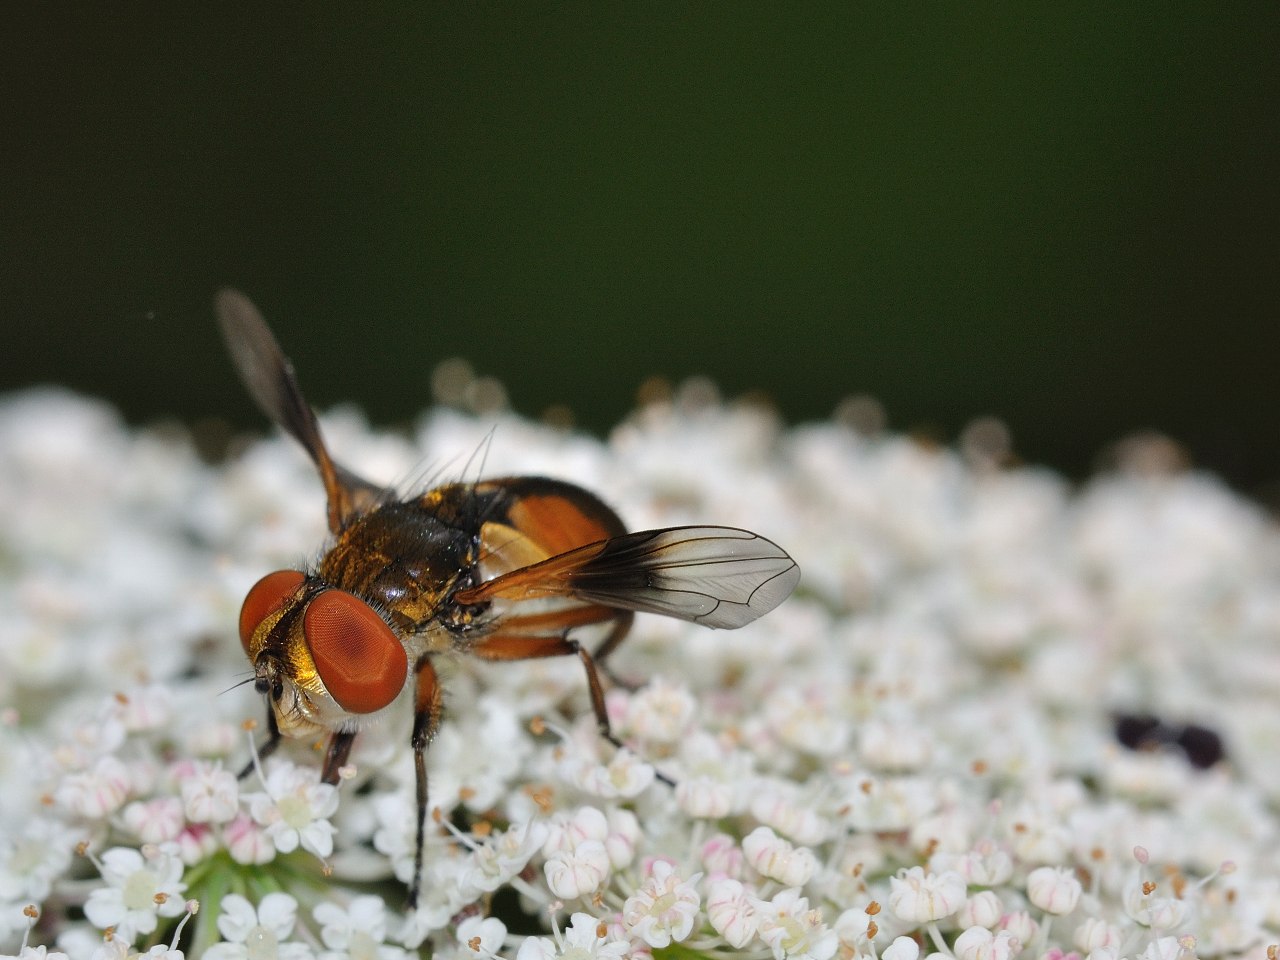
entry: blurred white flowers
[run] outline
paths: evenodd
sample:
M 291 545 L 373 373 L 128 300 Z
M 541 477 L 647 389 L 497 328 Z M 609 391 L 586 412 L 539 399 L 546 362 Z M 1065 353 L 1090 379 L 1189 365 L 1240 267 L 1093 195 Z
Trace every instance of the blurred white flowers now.
M 281 437 L 254 444 L 225 466 L 205 466 L 177 432 L 129 430 L 103 405 L 47 390 L 0 401 L 0 952 L 82 958 L 186 957 L 396 958 L 433 953 L 443 960 L 616 960 L 654 956 L 881 960 L 1261 960 L 1280 937 L 1280 651 L 1280 535 L 1265 516 L 1212 478 L 1134 454 L 1075 493 L 1058 477 L 835 422 L 785 430 L 758 407 L 722 405 L 701 387 L 641 409 L 604 443 L 515 419 L 433 411 L 408 439 L 373 431 L 351 410 L 324 419 L 340 459 L 382 479 L 420 475 L 423 463 L 486 448 L 488 473 L 561 475 L 601 493 L 636 528 L 709 521 L 759 530 L 795 554 L 805 579 L 781 611 L 730 636 L 645 616 L 610 663 L 607 709 L 626 750 L 599 740 L 577 661 L 442 665 L 447 717 L 430 754 L 429 832 L 419 909 L 402 911 L 416 821 L 408 713 L 397 706 L 361 731 L 342 785 L 321 784 L 312 743 L 290 742 L 240 780 L 251 747 L 242 727 L 263 717 L 234 629 L 244 591 L 263 573 L 313 555 L 326 536 L 321 491 L 307 458 Z M 1120 745 L 1113 726 L 1121 713 L 1152 715 L 1169 734 L 1137 752 Z

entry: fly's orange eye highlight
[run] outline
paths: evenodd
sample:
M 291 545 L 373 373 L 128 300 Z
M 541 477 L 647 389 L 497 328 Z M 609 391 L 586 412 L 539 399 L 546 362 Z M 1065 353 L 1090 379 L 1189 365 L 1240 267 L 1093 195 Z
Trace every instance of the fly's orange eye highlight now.
M 317 671 L 330 695 L 344 710 L 358 714 L 371 713 L 382 709 L 393 701 L 405 684 L 408 664 L 405 650 L 401 642 L 374 609 L 354 595 L 341 590 L 327 590 L 315 597 L 304 614 L 303 631 Z
M 249 652 L 251 640 L 256 629 L 267 617 L 279 609 L 296 591 L 306 578 L 303 573 L 296 571 L 276 571 L 261 578 L 250 590 L 243 604 L 239 621 L 239 633 L 245 650 Z

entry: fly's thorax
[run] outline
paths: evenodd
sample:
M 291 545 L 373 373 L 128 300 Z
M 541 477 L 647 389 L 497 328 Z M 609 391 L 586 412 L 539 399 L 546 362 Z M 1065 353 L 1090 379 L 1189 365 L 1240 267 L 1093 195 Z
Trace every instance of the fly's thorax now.
M 478 540 L 478 527 L 474 530 L 467 524 L 447 522 L 435 513 L 432 502 L 426 498 L 385 504 L 345 526 L 319 564 L 318 575 L 327 583 L 366 598 L 383 612 L 390 623 L 407 635 L 421 630 L 442 615 L 453 591 L 473 577 Z

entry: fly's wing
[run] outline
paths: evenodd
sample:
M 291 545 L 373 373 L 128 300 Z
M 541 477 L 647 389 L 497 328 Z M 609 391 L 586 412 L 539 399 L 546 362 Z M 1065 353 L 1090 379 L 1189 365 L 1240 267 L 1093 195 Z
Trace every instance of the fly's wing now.
M 261 314 L 249 299 L 236 290 L 223 289 L 215 297 L 215 309 L 223 335 L 240 376 L 260 409 L 273 421 L 300 442 L 318 468 L 328 499 L 329 527 L 335 534 L 353 517 L 369 510 L 384 493 L 383 489 L 362 479 L 334 462 L 327 451 L 314 412 L 301 392 L 291 363 L 283 353 Z
M 693 526 L 636 532 L 593 543 L 500 576 L 455 595 L 456 601 L 467 605 L 498 599 L 516 601 L 550 597 L 569 597 L 608 608 L 655 613 L 715 628 L 733 629 L 754 621 L 780 604 L 794 589 L 800 577 L 798 566 L 788 554 L 771 541 L 743 529 L 709 526 Z

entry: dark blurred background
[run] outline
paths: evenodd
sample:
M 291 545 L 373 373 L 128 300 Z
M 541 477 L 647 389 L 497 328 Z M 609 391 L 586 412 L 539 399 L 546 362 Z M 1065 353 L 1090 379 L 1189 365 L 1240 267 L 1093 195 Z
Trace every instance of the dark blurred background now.
M 3 66 L 2 391 L 51 380 L 115 401 L 133 422 L 223 416 L 236 425 L 261 425 L 217 343 L 209 302 L 218 285 L 241 286 L 272 320 L 317 406 L 355 399 L 380 423 L 403 421 L 427 404 L 432 366 L 455 354 L 503 381 L 521 413 L 567 403 L 584 427 L 602 432 L 628 410 L 644 377 L 710 373 L 727 394 L 762 389 L 791 421 L 825 417 L 849 393 L 878 396 L 894 428 L 928 428 L 946 440 L 976 414 L 1004 418 L 1022 456 L 1082 476 L 1105 445 L 1138 428 L 1160 428 L 1184 443 L 1194 460 L 1255 493 L 1280 478 L 1277 360 L 1280 337 L 1280 6 L 1206 3 L 834 5 L 647 3 L 454 5 L 397 2 L 374 5 L 99 5 L 12 24 Z

